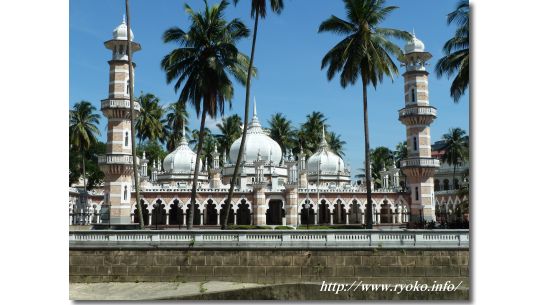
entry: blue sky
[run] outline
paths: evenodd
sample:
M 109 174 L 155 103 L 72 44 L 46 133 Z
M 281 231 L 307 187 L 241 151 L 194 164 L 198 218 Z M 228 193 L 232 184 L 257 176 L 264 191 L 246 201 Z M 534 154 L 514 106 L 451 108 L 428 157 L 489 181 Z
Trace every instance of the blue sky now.
M 337 132 L 346 143 L 344 160 L 352 166 L 353 173 L 361 166 L 364 159 L 362 96 L 360 84 L 342 89 L 337 78 L 329 82 L 324 71 L 320 70 L 321 57 L 342 38 L 329 33 L 317 34 L 320 23 L 332 14 L 341 17 L 345 17 L 343 1 L 333 0 L 288 0 L 281 15 L 270 14 L 260 22 L 255 60 L 255 64 L 259 70 L 259 77 L 253 81 L 252 92 L 257 101 L 258 114 L 265 128 L 272 113 L 282 112 L 297 126 L 304 121 L 307 114 L 315 110 L 323 112 L 328 118 L 329 130 Z M 114 28 L 121 23 L 125 2 L 121 0 L 70 0 L 69 63 L 69 107 L 81 100 L 91 101 L 99 110 L 100 100 L 106 98 L 108 93 L 108 64 L 111 54 L 102 43 L 109 39 Z M 431 73 L 429 85 L 431 105 L 438 108 L 438 117 L 431 126 L 432 141 L 436 141 L 453 126 L 469 130 L 469 108 L 468 95 L 463 96 L 459 104 L 454 104 L 449 94 L 450 81 L 446 78 L 438 79 L 432 71 L 436 62 L 442 55 L 442 45 L 453 34 L 454 26 L 446 26 L 446 15 L 454 9 L 457 1 L 406 0 L 390 1 L 386 4 L 399 6 L 381 26 L 413 31 L 425 44 L 426 48 L 433 56 L 428 69 Z M 158 96 L 164 105 L 178 100 L 172 85 L 166 85 L 164 73 L 160 68 L 160 61 L 175 45 L 164 45 L 161 38 L 163 31 L 173 26 L 187 29 L 189 22 L 184 11 L 184 2 L 196 9 L 203 7 L 203 0 L 157 0 L 153 1 L 131 0 L 132 29 L 136 40 L 143 46 L 133 57 L 137 65 L 136 72 L 135 92 L 150 92 Z M 388 78 L 375 91 L 371 86 L 368 91 L 370 137 L 371 147 L 386 146 L 392 149 L 405 138 L 405 128 L 398 120 L 397 110 L 403 108 L 403 77 L 397 76 L 393 82 Z M 253 22 L 250 18 L 250 1 L 241 0 L 237 7 L 230 5 L 225 16 L 229 19 L 239 17 L 252 29 Z M 236 84 L 232 108 L 226 110 L 226 115 L 237 113 L 242 116 L 244 105 L 244 88 Z M 250 50 L 250 37 L 240 42 L 239 49 L 247 55 Z M 195 119 L 194 111 L 190 108 L 191 118 L 190 127 L 199 129 L 199 120 Z M 100 130 L 104 131 L 105 121 L 103 117 Z M 216 121 L 210 121 L 209 126 L 214 128 Z M 101 140 L 105 140 L 106 133 L 102 132 Z M 403 48 L 404 41 L 397 41 Z M 208 0 L 212 5 L 218 1 Z

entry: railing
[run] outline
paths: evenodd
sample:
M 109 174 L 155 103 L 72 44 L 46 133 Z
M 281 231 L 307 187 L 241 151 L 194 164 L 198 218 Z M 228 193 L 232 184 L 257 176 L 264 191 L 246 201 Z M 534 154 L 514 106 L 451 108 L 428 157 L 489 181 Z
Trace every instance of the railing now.
M 101 109 L 110 108 L 130 108 L 130 102 L 129 100 L 117 99 L 106 99 L 101 101 Z M 140 111 L 140 105 L 139 103 L 135 101 L 134 108 L 135 110 Z
M 428 115 L 437 116 L 437 110 L 435 107 L 429 106 L 415 106 L 417 107 L 404 108 L 400 110 L 399 111 L 399 117 L 403 117 L 411 115 Z
M 71 249 L 99 249 L 104 248 L 119 249 L 154 249 L 158 248 L 167 249 L 357 249 L 380 248 L 465 249 L 469 248 L 469 230 L 463 230 L 352 230 L 338 229 L 340 230 L 299 230 L 279 231 L 257 230 L 234 230 L 230 231 L 212 230 L 184 231 L 99 230 L 93 231 L 69 231 L 69 243 Z
M 103 164 L 129 164 L 133 163 L 132 156 L 128 155 L 100 155 L 102 156 L 98 156 L 98 163 Z
M 400 161 L 400 167 L 411 167 L 415 166 L 422 167 L 439 167 L 440 163 L 438 159 L 432 158 L 414 158 L 412 159 L 405 159 Z

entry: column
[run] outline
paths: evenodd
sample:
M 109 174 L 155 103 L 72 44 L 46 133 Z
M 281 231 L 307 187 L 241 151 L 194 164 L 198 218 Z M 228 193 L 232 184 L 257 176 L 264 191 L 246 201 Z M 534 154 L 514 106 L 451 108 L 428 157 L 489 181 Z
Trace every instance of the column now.
M 221 226 L 220 225 L 220 210 L 217 210 L 217 225 Z
M 187 217 L 186 208 L 183 212 L 183 225 L 187 225 L 187 219 L 186 215 Z
M 398 210 L 397 213 L 397 223 L 402 223 L 401 214 L 401 210 Z
M 169 225 L 169 213 L 170 212 L 166 211 L 166 225 Z
M 365 224 L 365 215 L 364 211 L 361 211 L 361 224 Z
M 333 214 L 329 209 L 330 217 L 330 225 L 333 225 Z
M 346 210 L 345 216 L 346 214 L 346 220 L 345 224 L 348 225 L 349 223 L 349 214 Z
M 148 225 L 151 225 L 152 223 L 152 219 L 153 213 L 149 213 L 149 217 L 147 218 L 149 218 Z
M 234 210 L 230 211 L 233 213 L 234 217 L 234 225 L 237 225 L 237 214 Z

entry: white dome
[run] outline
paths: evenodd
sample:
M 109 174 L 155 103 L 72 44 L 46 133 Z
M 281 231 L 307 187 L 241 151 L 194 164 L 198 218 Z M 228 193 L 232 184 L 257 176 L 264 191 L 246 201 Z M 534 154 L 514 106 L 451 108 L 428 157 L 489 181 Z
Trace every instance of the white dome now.
M 425 48 L 424 43 L 418 39 L 416 37 L 413 31 L 413 35 L 411 40 L 407 42 L 407 43 L 404 48 L 405 53 L 418 52 L 424 52 Z
M 127 40 L 127 27 L 125 19 L 125 15 L 122 22 L 113 32 L 113 39 L 116 40 Z M 134 37 L 132 30 L 130 31 L 131 41 L 133 41 Z
M 278 165 L 282 158 L 282 151 L 280 145 L 264 132 L 258 119 L 256 113 L 256 104 L 254 104 L 254 112 L 252 120 L 248 127 L 244 150 L 244 159 L 247 162 L 252 162 L 256 160 L 259 152 L 261 160 L 271 161 L 276 165 Z M 241 139 L 239 137 L 232 145 L 230 149 L 230 161 L 233 165 L 238 157 Z
M 186 141 L 185 136 L 183 136 L 181 140 L 180 145 L 172 152 L 166 156 L 163 162 L 163 168 L 166 173 L 176 174 L 185 173 L 190 173 L 194 172 L 196 159 L 196 153 L 191 150 Z M 199 162 L 199 169 L 201 170 L 202 166 L 202 162 Z
M 345 170 L 344 161 L 338 155 L 331 151 L 325 138 L 325 133 L 323 129 L 322 140 L 320 146 L 317 152 L 307 159 L 307 168 L 308 172 L 316 172 L 320 171 L 323 173 L 336 174 Z

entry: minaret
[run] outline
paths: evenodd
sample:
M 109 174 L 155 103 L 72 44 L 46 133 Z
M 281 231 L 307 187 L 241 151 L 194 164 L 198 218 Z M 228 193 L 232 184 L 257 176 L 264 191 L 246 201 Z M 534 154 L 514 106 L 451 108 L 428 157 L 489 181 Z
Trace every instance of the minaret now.
M 425 68 L 427 61 L 433 56 L 428 52 L 424 52 L 424 44 L 416 38 L 413 31 L 413 38 L 406 44 L 404 54 L 400 60 L 406 69 L 404 75 L 405 107 L 399 111 L 399 119 L 406 127 L 408 157 L 401 162 L 400 168 L 407 177 L 407 184 L 410 189 L 411 199 L 411 221 L 430 221 L 435 220 L 434 193 L 434 174 L 439 165 L 439 161 L 431 156 L 430 125 L 436 117 L 437 113 L 436 108 L 429 105 L 428 86 L 428 73 Z
M 131 148 L 131 122 L 130 113 L 128 60 L 127 49 L 127 26 L 124 18 L 123 22 L 114 30 L 112 39 L 105 42 L 105 47 L 112 51 L 112 58 L 109 62 L 109 89 L 108 98 L 101 101 L 101 109 L 104 115 L 108 120 L 107 131 L 107 144 L 106 155 L 100 156 L 98 160 L 101 169 L 105 174 L 104 182 L 105 204 L 110 207 L 110 224 L 130 224 L 132 178 L 133 172 Z M 138 51 L 142 48 L 139 43 L 131 42 L 132 53 Z M 140 106 L 136 101 L 134 106 L 136 115 L 140 113 Z M 135 37 L 131 34 L 131 40 Z

